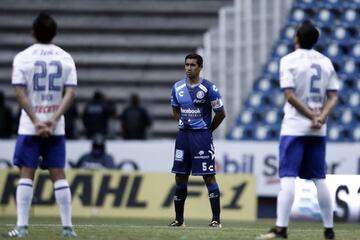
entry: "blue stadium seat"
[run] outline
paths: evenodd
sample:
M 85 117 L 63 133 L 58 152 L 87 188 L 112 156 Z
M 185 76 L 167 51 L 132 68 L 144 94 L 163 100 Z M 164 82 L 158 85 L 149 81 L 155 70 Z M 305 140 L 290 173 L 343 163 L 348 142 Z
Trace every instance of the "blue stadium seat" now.
M 333 125 L 335 126 L 328 126 L 328 139 L 331 141 L 339 141 L 340 139 L 340 131 L 341 131 L 338 125 Z
M 277 79 L 271 78 L 271 76 L 265 75 L 264 76 L 256 80 L 254 84 L 254 89 L 252 89 L 256 92 L 259 92 L 269 94 L 271 94 L 279 88 L 279 80 Z
M 348 8 L 344 10 L 344 12 L 341 16 L 341 22 L 347 26 L 358 25 L 359 23 L 359 14 L 357 10 L 358 9 L 353 8 Z
M 359 41 L 354 42 L 354 43 L 349 50 L 349 56 L 353 58 L 358 62 L 360 62 L 360 39 L 357 40 Z
M 359 127 L 355 127 L 352 131 L 352 137 L 353 141 L 358 141 L 356 142 L 360 141 L 360 127 L 358 126 Z
M 357 61 L 354 60 L 356 59 L 350 58 L 344 58 L 342 64 L 343 65 L 340 65 L 339 73 L 345 75 L 349 78 L 357 78 L 359 75 L 359 67 Z
M 275 58 L 280 58 L 293 51 L 294 49 L 294 43 L 293 39 L 292 41 L 285 40 L 287 41 L 282 40 L 284 41 L 279 41 L 277 45 L 274 48 L 272 53 L 272 57 Z
M 277 108 L 271 108 L 267 110 L 264 115 L 264 123 L 267 124 L 273 125 L 276 124 L 280 124 L 282 119 L 283 113 L 283 111 L 281 109 Z
M 337 62 L 342 61 L 343 55 L 344 57 L 344 52 L 342 48 L 338 43 L 337 41 L 332 41 L 334 42 L 330 42 L 327 47 L 323 50 L 323 53 L 328 57 L 334 62 Z
M 274 79 L 278 79 L 279 77 L 279 58 L 272 58 L 272 59 L 268 61 L 268 62 L 265 66 L 263 72 L 263 74 L 269 76 Z
M 321 27 L 332 27 L 335 23 L 335 21 L 336 17 L 335 17 L 333 12 L 330 10 L 326 8 L 321 8 L 315 18 L 315 20 L 318 26 Z
M 260 122 L 262 122 L 262 113 L 255 110 L 251 108 L 246 108 L 242 110 L 237 120 L 237 125 L 251 125 Z
M 340 124 L 344 125 L 348 125 L 352 126 L 356 124 L 356 116 L 352 109 L 348 107 L 345 107 L 340 109 L 341 112 L 340 123 Z
M 295 35 L 296 31 L 296 26 L 288 24 L 288 25 L 285 26 L 281 32 L 280 36 L 280 40 L 281 39 L 285 41 L 293 42 L 294 40 Z
M 310 17 L 306 11 L 304 9 L 300 8 L 293 8 L 291 11 L 289 18 L 289 23 L 293 25 L 297 25 L 301 24 L 304 20 L 311 18 Z
M 252 92 L 246 101 L 243 109 L 236 121 L 236 126 L 228 136 L 233 139 L 265 141 L 278 140 L 283 114 L 283 107 L 285 102 L 284 95 L 279 86 L 279 61 L 281 57 L 292 51 L 293 41 L 297 26 L 307 19 L 313 20 L 320 30 L 320 38 L 315 48 L 330 58 L 339 77 L 339 100 L 337 106 L 328 118 L 328 137 L 331 142 L 347 142 L 360 141 L 360 26 L 360 0 L 296 0 L 289 16 L 288 21 L 280 33 L 280 37 L 273 48 L 270 58 L 263 68 L 262 75 L 255 81 Z
M 342 26 L 337 26 L 333 29 L 332 34 L 332 39 L 338 42 L 339 44 L 346 45 L 351 44 L 349 43 L 354 41 L 354 40 L 351 33 L 350 32 L 346 27 Z

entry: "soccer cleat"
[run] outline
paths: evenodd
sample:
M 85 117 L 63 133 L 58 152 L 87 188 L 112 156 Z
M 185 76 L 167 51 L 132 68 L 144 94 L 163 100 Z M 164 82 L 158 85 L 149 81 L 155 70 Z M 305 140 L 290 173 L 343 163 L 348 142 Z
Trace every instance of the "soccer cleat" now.
M 73 227 L 66 226 L 68 227 L 63 227 L 62 232 L 62 237 L 66 237 L 75 238 L 77 237 L 77 235 L 73 228 Z
M 335 234 L 333 230 L 333 228 L 325 228 L 324 232 L 324 236 L 326 240 L 330 240 L 335 239 Z
M 24 238 L 28 236 L 28 231 L 27 226 L 19 226 L 15 227 L 12 231 L 11 229 L 7 234 L 4 234 L 4 237 L 11 238 Z
M 185 227 L 185 223 L 184 222 L 180 222 L 177 220 L 175 220 L 168 225 L 170 227 Z
M 222 228 L 222 226 L 220 222 L 216 221 L 212 221 L 209 225 L 210 228 Z
M 261 240 L 278 239 L 287 239 L 288 235 L 287 234 L 287 229 L 285 228 L 277 227 L 273 227 L 275 228 L 271 228 L 268 233 L 260 235 L 261 236 L 256 237 L 256 240 Z

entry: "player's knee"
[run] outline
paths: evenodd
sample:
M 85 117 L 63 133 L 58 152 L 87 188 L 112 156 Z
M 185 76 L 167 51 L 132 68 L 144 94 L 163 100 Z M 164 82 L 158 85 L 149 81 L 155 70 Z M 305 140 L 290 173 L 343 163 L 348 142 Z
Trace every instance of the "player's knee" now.
M 51 178 L 53 182 L 58 181 L 56 180 L 66 179 L 66 177 L 65 173 L 63 169 L 49 169 L 50 175 Z
M 216 180 L 215 175 L 204 175 L 203 178 L 206 185 L 216 184 L 217 183 Z
M 176 183 L 179 184 L 186 184 L 188 181 L 189 176 L 188 175 L 184 175 L 176 174 L 175 179 Z

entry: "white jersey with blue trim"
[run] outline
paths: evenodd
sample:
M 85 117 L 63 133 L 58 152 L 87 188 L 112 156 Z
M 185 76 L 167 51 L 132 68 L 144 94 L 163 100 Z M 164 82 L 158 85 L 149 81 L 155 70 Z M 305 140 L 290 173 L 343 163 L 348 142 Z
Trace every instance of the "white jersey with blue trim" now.
M 220 94 L 216 86 L 211 82 L 207 80 L 203 79 L 200 80 L 199 84 L 190 86 L 187 79 L 183 79 L 175 83 L 172 89 L 171 98 L 171 103 L 172 107 L 180 109 L 180 113 L 179 126 L 180 129 L 210 129 L 212 118 L 212 111 L 216 112 L 222 109 L 223 105 Z
M 32 45 L 16 55 L 13 61 L 12 81 L 12 85 L 25 87 L 30 104 L 38 118 L 43 121 L 49 120 L 60 104 L 62 100 L 64 87 L 77 85 L 77 75 L 74 61 L 70 54 L 69 54 L 59 47 L 53 44 L 37 44 Z M 32 122 L 24 110 L 22 110 L 19 125 L 18 134 L 31 135 L 35 135 L 36 131 Z M 62 116 L 54 131 L 54 135 L 65 135 L 64 117 Z
M 321 111 L 326 101 L 326 95 L 328 91 L 338 91 L 339 87 L 338 79 L 335 71 L 330 59 L 315 50 L 298 49 L 280 59 L 280 86 L 282 90 L 289 89 L 287 88 L 293 89 L 296 96 L 302 103 L 312 109 Z M 297 136 L 326 136 L 326 124 L 320 129 L 311 128 L 311 120 L 306 117 L 295 109 L 289 102 L 286 102 L 284 108 L 284 117 L 282 122 L 281 133 L 280 135 Z

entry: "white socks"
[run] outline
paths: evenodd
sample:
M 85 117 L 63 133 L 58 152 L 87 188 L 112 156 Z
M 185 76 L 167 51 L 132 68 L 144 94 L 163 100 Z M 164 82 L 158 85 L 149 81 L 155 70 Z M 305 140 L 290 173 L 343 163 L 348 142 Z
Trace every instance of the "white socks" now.
M 295 177 L 284 177 L 280 179 L 280 183 L 281 187 L 277 200 L 277 215 L 276 226 L 281 227 L 287 227 L 289 223 L 290 212 L 291 210 L 294 199 L 295 191 Z
M 71 194 L 70 190 L 69 185 L 66 179 L 60 179 L 62 180 L 57 180 L 54 184 L 54 189 L 56 201 L 59 206 L 60 214 L 62 225 L 63 226 L 72 226 L 71 215 Z
M 314 184 L 315 183 L 317 190 L 317 196 L 322 216 L 323 222 L 325 228 L 333 228 L 333 209 L 331 197 L 327 184 L 325 179 L 313 179 Z
M 284 177 L 280 179 L 281 189 L 278 195 L 277 202 L 277 217 L 276 226 L 283 227 L 288 227 L 291 209 L 294 200 L 295 188 L 295 177 Z M 313 179 L 317 189 L 317 195 L 320 208 L 322 216 L 323 222 L 325 228 L 333 228 L 333 209 L 332 202 L 329 190 L 325 179 Z
M 28 226 L 29 218 L 29 212 L 31 205 L 33 194 L 33 184 L 31 179 L 25 178 L 21 178 L 18 183 L 16 194 L 17 217 L 17 226 Z

